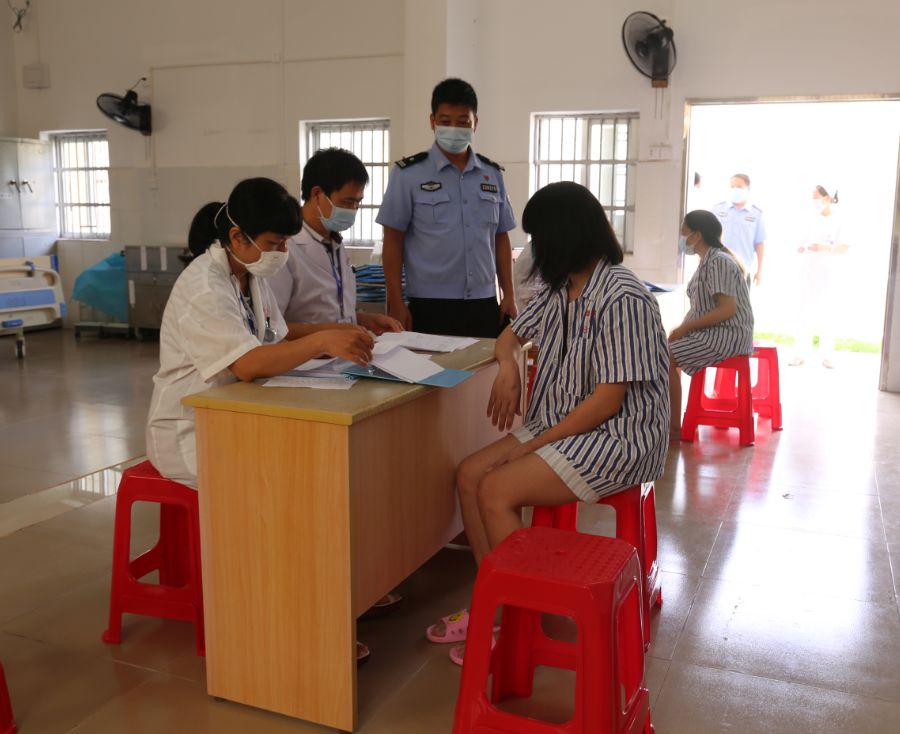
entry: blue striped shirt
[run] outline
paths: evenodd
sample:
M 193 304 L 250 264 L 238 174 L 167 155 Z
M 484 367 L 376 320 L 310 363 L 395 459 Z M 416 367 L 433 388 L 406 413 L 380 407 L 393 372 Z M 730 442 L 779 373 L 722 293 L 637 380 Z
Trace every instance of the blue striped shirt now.
M 733 316 L 715 325 L 691 332 L 671 344 L 672 353 L 678 366 L 688 375 L 693 375 L 700 369 L 717 363 L 732 356 L 750 354 L 752 350 L 754 319 L 746 280 L 736 260 L 720 247 L 709 250 L 688 285 L 687 292 L 691 305 L 685 321 L 696 320 L 716 307 L 715 294 L 727 295 L 735 299 L 737 310 Z
M 599 383 L 627 383 L 622 409 L 594 429 L 550 444 L 565 456 L 591 487 L 600 493 L 610 482 L 628 484 L 657 480 L 662 475 L 668 444 L 669 403 L 668 398 L 668 350 L 657 304 L 640 280 L 627 267 L 599 262 L 579 297 L 567 304 L 566 289 L 540 291 L 511 326 L 518 336 L 540 343 L 537 373 L 525 425 L 535 436 L 558 423 L 593 392 Z

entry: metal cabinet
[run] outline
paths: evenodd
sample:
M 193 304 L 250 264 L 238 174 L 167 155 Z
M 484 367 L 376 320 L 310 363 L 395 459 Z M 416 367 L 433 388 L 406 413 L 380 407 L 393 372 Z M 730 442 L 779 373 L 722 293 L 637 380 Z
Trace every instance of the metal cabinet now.
M 44 230 L 55 229 L 57 225 L 54 188 L 52 144 L 45 141 L 14 138 L 0 138 L 0 230 Z
M 163 313 L 172 288 L 178 276 L 185 267 L 183 260 L 184 248 L 176 246 L 125 246 L 125 262 L 128 296 L 129 326 L 135 329 L 136 336 L 140 337 L 142 328 L 158 330 L 161 326 Z

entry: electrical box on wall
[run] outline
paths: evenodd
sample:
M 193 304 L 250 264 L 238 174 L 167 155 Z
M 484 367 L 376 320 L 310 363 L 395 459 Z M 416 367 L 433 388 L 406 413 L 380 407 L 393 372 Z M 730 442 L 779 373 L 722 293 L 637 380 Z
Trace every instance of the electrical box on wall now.
M 50 78 L 49 65 L 45 63 L 28 64 L 23 66 L 23 87 L 29 89 L 41 89 L 50 87 Z

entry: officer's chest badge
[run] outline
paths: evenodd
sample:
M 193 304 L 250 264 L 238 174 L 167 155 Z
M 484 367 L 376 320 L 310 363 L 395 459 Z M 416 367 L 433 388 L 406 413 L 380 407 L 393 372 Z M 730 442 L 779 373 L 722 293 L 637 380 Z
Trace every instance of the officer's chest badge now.
M 485 183 L 481 183 L 481 190 L 486 192 L 493 193 L 498 193 L 499 190 L 497 184 Z
M 430 181 L 420 184 L 420 188 L 425 191 L 431 192 L 436 191 L 442 188 L 442 182 Z

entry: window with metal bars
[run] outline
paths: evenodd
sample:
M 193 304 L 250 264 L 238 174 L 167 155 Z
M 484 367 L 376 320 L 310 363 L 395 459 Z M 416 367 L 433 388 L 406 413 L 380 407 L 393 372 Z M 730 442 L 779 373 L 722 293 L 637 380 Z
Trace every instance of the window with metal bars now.
M 102 239 L 110 237 L 109 151 L 106 133 L 102 131 L 79 131 L 52 134 L 50 138 L 54 145 L 54 159 L 60 234 L 64 237 Z
M 625 252 L 633 252 L 635 171 L 638 157 L 637 134 L 638 114 L 583 113 L 579 114 L 542 114 L 534 116 L 534 135 L 532 153 L 532 193 L 545 185 L 559 181 L 573 181 L 588 187 L 602 204 Z
M 383 228 L 374 221 L 380 207 L 387 184 L 390 160 L 389 119 L 372 120 L 318 121 L 305 123 L 306 135 L 305 159 L 321 148 L 336 147 L 351 151 L 364 163 L 370 179 L 353 228 L 344 235 L 344 241 L 354 245 L 370 245 L 383 239 Z

